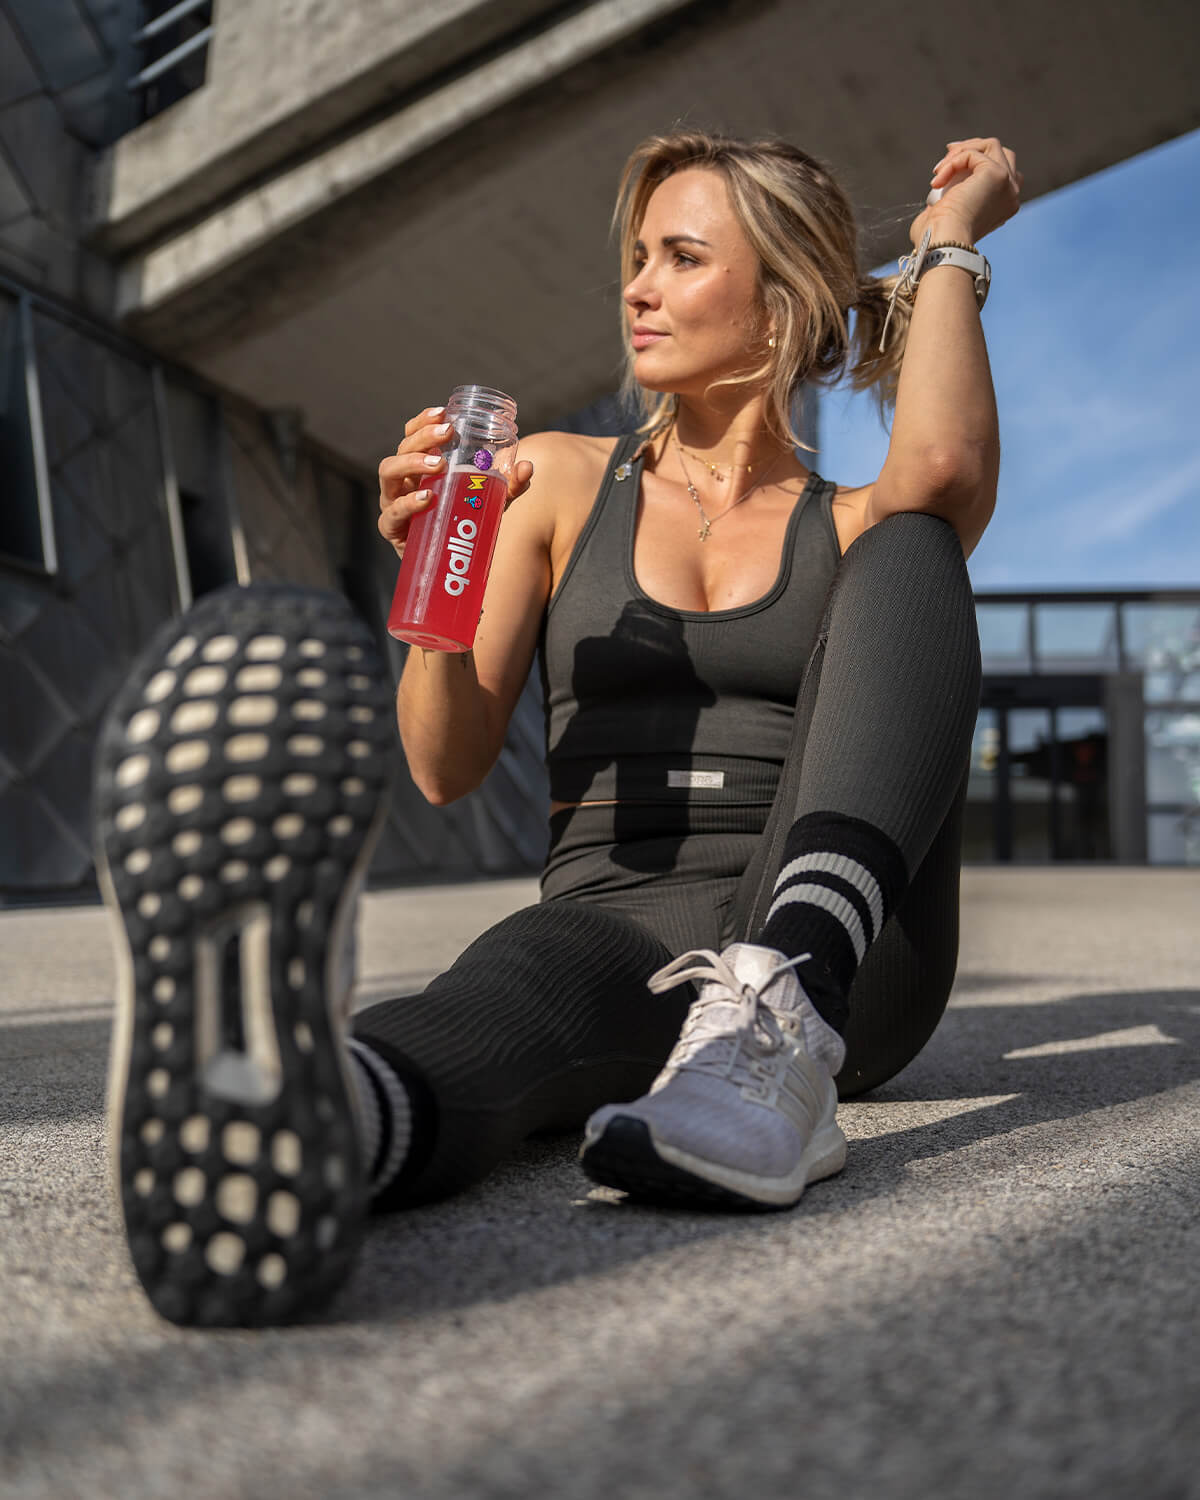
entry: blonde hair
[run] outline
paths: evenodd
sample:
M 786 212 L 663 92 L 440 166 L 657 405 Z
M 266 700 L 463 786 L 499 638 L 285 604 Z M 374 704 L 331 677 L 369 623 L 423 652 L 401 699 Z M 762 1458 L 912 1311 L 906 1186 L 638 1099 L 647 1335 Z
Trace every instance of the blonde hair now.
M 806 448 L 792 421 L 793 400 L 803 382 L 832 383 L 846 373 L 855 390 L 874 389 L 881 411 L 893 405 L 909 320 L 909 307 L 898 299 L 885 353 L 877 351 L 895 277 L 877 278 L 859 273 L 856 223 L 847 197 L 825 166 L 798 148 L 777 139 L 745 141 L 696 130 L 681 130 L 648 138 L 632 153 L 622 175 L 614 217 L 620 245 L 622 286 L 636 275 L 634 252 L 650 195 L 671 173 L 689 168 L 716 170 L 724 177 L 735 214 L 758 258 L 764 337 L 769 327 L 776 341 L 756 366 L 713 385 L 767 385 L 767 428 L 779 439 Z M 628 351 L 622 395 L 645 415 L 640 430 L 652 432 L 669 423 L 676 399 L 669 393 L 644 392 L 633 377 L 633 352 Z M 849 313 L 858 314 L 851 336 Z

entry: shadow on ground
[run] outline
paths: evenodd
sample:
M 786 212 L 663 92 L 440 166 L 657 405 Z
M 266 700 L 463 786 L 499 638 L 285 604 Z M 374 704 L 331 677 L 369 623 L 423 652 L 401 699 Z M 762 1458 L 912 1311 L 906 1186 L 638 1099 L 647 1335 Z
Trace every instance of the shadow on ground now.
M 851 1214 L 859 1203 L 897 1191 L 906 1167 L 1022 1128 L 1070 1118 L 1167 1092 L 1200 1078 L 1200 990 L 1084 993 L 1040 1004 L 952 1007 L 928 1047 L 897 1079 L 841 1107 L 847 1122 L 862 1105 L 964 1101 L 964 1111 L 868 1139 L 853 1140 L 846 1172 L 804 1200 L 803 1214 Z M 449 1202 L 375 1220 L 367 1266 L 337 1306 L 342 1321 L 401 1319 L 437 1308 L 466 1305 L 470 1300 L 514 1296 L 557 1278 L 606 1272 L 645 1250 L 645 1220 L 655 1220 L 655 1251 L 708 1235 L 752 1233 L 757 1217 L 653 1208 L 611 1198 L 583 1199 L 591 1186 L 574 1163 L 577 1135 L 534 1138 L 488 1181 Z M 1075 1041 L 1154 1026 L 1169 1040 L 1154 1044 L 1120 1044 L 1009 1060 L 1005 1054 Z M 453 1253 L 460 1267 L 451 1292 L 423 1260 L 451 1226 L 446 1214 L 471 1215 L 471 1234 L 460 1236 Z M 514 1253 L 507 1217 L 518 1186 L 525 1230 L 538 1218 L 538 1235 L 564 1234 L 559 1256 L 544 1239 L 533 1261 Z M 540 1213 L 561 1203 L 568 1194 L 576 1216 L 541 1222 Z M 578 1236 L 578 1218 L 604 1221 L 607 1232 L 594 1238 Z M 615 1227 L 632 1218 L 640 1220 L 635 1251 Z
M 294 1375 L 296 1358 L 354 1341 L 367 1327 L 408 1324 L 413 1337 L 424 1320 L 448 1313 L 468 1326 L 470 1309 L 587 1278 L 600 1277 L 705 1241 L 726 1240 L 732 1251 L 790 1218 L 657 1210 L 595 1196 L 574 1162 L 576 1137 L 535 1138 L 484 1184 L 443 1203 L 372 1222 L 356 1274 L 331 1311 L 308 1326 L 256 1334 L 184 1332 L 157 1324 L 142 1305 L 139 1320 L 71 1361 L 55 1361 L 54 1376 L 11 1382 L 0 1393 L 0 1430 L 19 1452 L 50 1451 L 80 1410 L 99 1423 L 135 1402 L 142 1419 L 166 1418 L 179 1404 L 192 1401 L 207 1372 L 220 1379 L 222 1391 Z M 999 1137 L 1164 1094 L 1200 1077 L 1200 989 L 1081 993 L 1043 1003 L 994 1004 L 976 997 L 951 1008 L 925 1052 L 893 1082 L 842 1108 L 853 1142 L 847 1172 L 813 1190 L 788 1226 L 796 1249 L 830 1221 L 845 1220 L 848 1236 L 869 1205 L 924 1189 L 910 1169 Z M 7 1097 L 3 1117 L 31 1121 L 97 1115 L 102 1107 L 107 1024 L 92 1020 L 12 1029 L 23 1058 L 43 1056 L 38 1088 Z M 943 1118 L 903 1124 L 905 1108 L 959 1102 L 964 1108 Z M 884 1134 L 857 1129 L 869 1111 L 898 1106 Z M 1089 1049 L 1014 1058 L 1013 1052 L 1090 1040 Z M 1088 1212 L 1130 1214 L 1127 1195 L 1092 1203 Z M 66 1110 L 53 1082 L 58 1075 L 71 1080 L 72 1105 Z M 1063 1232 L 1051 1221 L 1039 1255 Z M 112 1214 L 113 1255 L 121 1255 L 116 1214 Z M 931 1196 L 945 1190 L 937 1173 L 927 1180 Z M 973 985 L 967 993 L 983 996 L 991 986 Z M 1097 1125 L 1098 1150 L 1103 1152 L 1104 1127 Z

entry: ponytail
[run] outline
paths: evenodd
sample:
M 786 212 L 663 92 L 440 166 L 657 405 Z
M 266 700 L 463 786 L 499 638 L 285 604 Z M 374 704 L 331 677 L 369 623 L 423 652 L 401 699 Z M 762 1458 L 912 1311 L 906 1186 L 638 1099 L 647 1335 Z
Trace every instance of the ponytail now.
M 896 299 L 885 346 L 882 353 L 879 348 L 894 287 L 900 279 L 898 274 L 880 278 L 869 275 L 858 279 L 852 310 L 855 314 L 854 326 L 846 359 L 846 372 L 853 390 L 862 391 L 873 388 L 880 409 L 885 412 L 894 407 L 900 372 L 912 311 L 912 303 L 902 297 Z

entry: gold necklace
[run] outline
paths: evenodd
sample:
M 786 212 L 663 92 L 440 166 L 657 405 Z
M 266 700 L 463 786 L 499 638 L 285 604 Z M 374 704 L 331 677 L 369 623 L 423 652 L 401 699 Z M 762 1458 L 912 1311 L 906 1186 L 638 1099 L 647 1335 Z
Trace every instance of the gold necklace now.
M 684 450 L 675 436 L 675 443 L 680 452 L 686 452 L 688 456 L 707 467 L 715 481 L 722 484 L 726 482 L 727 476 L 720 471 L 720 466 L 706 459 L 690 450 Z M 752 464 L 741 465 L 747 474 L 751 473 L 753 468 Z M 737 466 L 731 464 L 730 469 L 730 475 Z
M 700 515 L 704 526 L 698 531 L 698 538 L 703 542 L 707 540 L 714 524 L 748 496 L 751 491 L 759 485 L 763 484 L 779 463 L 784 455 L 780 453 L 766 471 L 760 480 L 749 484 L 740 496 L 730 502 L 726 508 L 711 519 L 704 510 L 697 491 L 683 458 L 683 450 L 677 438 L 673 435 L 688 492 Z

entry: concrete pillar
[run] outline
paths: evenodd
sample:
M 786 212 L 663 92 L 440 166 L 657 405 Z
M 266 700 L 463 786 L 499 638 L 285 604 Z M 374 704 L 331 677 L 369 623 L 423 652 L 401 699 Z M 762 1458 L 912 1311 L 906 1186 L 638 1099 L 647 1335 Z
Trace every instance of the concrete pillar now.
M 1109 736 L 1108 761 L 1108 785 L 1112 855 L 1117 863 L 1144 864 L 1148 860 L 1145 776 L 1145 738 L 1143 684 L 1141 673 L 1127 672 L 1110 675 L 1105 679 L 1104 694 Z

